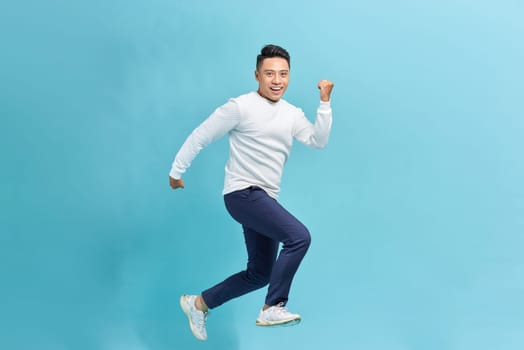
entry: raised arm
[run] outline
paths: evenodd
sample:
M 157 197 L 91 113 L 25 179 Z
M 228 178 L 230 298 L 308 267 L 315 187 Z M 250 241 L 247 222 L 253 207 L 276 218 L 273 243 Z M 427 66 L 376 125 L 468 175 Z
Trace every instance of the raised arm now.
M 326 80 L 322 80 L 317 84 L 320 91 L 320 104 L 318 108 L 315 123 L 313 124 L 303 115 L 297 121 L 294 136 L 297 140 L 309 146 L 317 148 L 322 148 L 326 146 L 329 138 L 332 122 L 332 112 L 330 102 L 330 97 L 334 84 L 330 81 Z

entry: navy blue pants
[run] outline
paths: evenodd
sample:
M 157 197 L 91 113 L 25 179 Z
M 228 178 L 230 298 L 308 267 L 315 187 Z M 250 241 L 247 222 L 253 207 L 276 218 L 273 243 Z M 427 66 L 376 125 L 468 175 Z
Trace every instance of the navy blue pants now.
M 225 195 L 224 198 L 226 207 L 231 216 L 242 225 L 243 229 L 248 256 L 247 269 L 229 277 L 222 282 L 202 292 L 203 299 L 210 309 L 217 307 L 227 301 L 263 287 L 269 284 L 268 292 L 265 301 L 267 305 L 275 305 L 281 302 L 286 304 L 293 278 L 310 245 L 310 234 L 306 227 L 261 188 L 253 186 L 242 190 L 233 192 Z M 278 255 L 279 243 L 282 243 L 282 249 Z

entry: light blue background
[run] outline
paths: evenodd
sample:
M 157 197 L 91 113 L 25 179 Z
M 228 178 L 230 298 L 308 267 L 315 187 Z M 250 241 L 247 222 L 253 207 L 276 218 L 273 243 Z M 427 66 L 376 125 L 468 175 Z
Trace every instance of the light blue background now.
M 92 1 L 22 1 L 0 3 L 0 112 L 1 116 L 0 247 L 0 349 L 11 350 L 317 349 L 402 350 L 521 350 L 524 346 L 524 166 L 523 162 L 524 138 L 524 6 L 520 0 L 282 1 Z M 312 232 L 314 242 L 295 280 L 289 308 L 303 315 L 304 323 L 294 328 L 260 329 L 253 325 L 265 292 L 259 291 L 231 302 L 213 312 L 208 323 L 209 341 L 201 344 L 192 337 L 177 302 L 181 293 L 197 293 L 243 267 L 246 259 L 240 228 L 226 213 L 220 196 L 228 141 L 221 140 L 204 150 L 185 176 L 186 190 L 172 192 L 166 178 L 175 153 L 192 129 L 227 99 L 257 88 L 253 75 L 256 53 L 267 42 L 285 46 L 292 55 L 292 78 L 286 99 L 303 108 L 312 119 L 318 102 L 317 80 L 325 78 L 336 82 L 333 98 L 334 122 L 329 147 L 319 152 L 296 143 L 284 175 L 281 200 Z

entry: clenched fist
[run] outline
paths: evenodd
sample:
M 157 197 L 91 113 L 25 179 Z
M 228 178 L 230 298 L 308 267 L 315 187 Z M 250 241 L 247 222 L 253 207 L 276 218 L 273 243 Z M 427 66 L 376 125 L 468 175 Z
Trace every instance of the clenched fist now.
M 184 188 L 184 183 L 182 179 L 175 179 L 171 177 L 169 177 L 170 186 L 174 189 L 180 188 Z
M 332 90 L 334 86 L 334 83 L 328 80 L 322 80 L 318 82 L 318 87 L 320 91 L 320 97 L 321 101 L 328 102 L 330 99 L 330 95 Z

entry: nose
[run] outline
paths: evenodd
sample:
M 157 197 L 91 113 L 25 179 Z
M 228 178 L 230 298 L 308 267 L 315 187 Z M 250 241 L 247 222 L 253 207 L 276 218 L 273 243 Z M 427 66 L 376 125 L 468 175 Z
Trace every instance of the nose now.
M 274 77 L 273 82 L 277 84 L 280 83 L 281 79 L 282 78 L 278 75 L 280 74 L 275 74 Z

